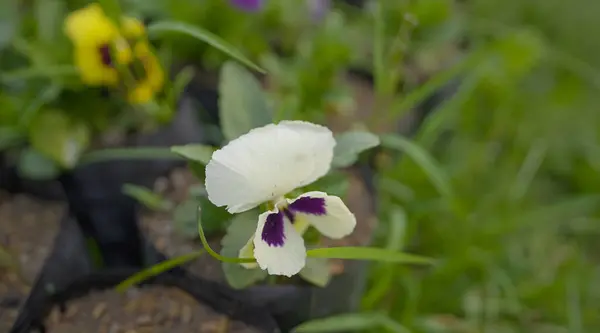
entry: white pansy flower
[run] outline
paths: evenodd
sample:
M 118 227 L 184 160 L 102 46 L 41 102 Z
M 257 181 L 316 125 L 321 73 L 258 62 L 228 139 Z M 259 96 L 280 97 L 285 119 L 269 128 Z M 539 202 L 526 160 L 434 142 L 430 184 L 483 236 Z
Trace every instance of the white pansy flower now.
M 307 192 L 291 200 L 284 196 L 297 188 L 310 184 L 328 173 L 336 143 L 331 131 L 326 127 L 302 121 L 283 121 L 277 124 L 271 124 L 251 130 L 215 152 L 207 166 L 205 184 L 209 199 L 215 206 L 225 206 L 229 213 L 239 213 L 252 209 L 265 202 L 271 202 L 273 209 L 259 215 L 256 233 L 240 251 L 240 257 L 252 257 L 252 253 L 261 269 L 267 270 L 269 274 L 291 276 L 296 274 L 304 267 L 306 259 L 306 250 L 302 234 L 310 224 L 324 235 L 335 239 L 345 237 L 355 229 L 356 219 L 339 197 L 330 196 L 323 192 Z

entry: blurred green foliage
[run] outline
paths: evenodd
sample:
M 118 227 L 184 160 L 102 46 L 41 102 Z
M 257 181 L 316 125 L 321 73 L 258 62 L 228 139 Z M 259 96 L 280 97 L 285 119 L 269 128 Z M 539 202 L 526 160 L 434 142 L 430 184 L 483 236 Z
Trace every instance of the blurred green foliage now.
M 593 35 L 599 29 L 600 2 L 593 0 L 393 0 L 369 1 L 363 10 L 338 3 L 319 23 L 311 19 L 304 0 L 268 1 L 263 12 L 247 14 L 220 0 L 122 0 L 123 11 L 134 16 L 181 22 L 210 31 L 265 68 L 269 74 L 267 85 L 276 119 L 306 119 L 321 123 L 333 105 L 338 105 L 351 94 L 342 74 L 350 67 L 374 72 L 375 106 L 370 124 L 398 121 L 406 112 L 443 84 L 456 84 L 455 91 L 437 105 L 411 139 L 388 133 L 382 140 L 383 149 L 378 157 L 377 183 L 380 225 L 374 242 L 389 249 L 409 251 L 440 259 L 441 265 L 425 269 L 373 263 L 360 317 L 340 319 L 355 324 L 354 329 L 376 332 L 389 331 L 479 333 L 579 333 L 600 331 L 600 268 L 599 264 L 600 208 L 600 40 Z M 18 8 L 16 0 L 0 3 L 0 150 L 30 140 L 33 146 L 50 141 L 29 139 L 28 129 L 42 106 L 66 111 L 73 121 L 66 128 L 82 122 L 99 134 L 115 122 L 129 124 L 133 121 L 115 116 L 124 104 L 100 97 L 101 92 L 80 87 L 72 74 L 71 49 L 60 31 L 64 15 L 90 1 L 36 0 L 27 15 L 12 15 Z M 189 35 L 173 35 L 155 44 L 165 64 L 192 63 L 207 71 L 215 71 L 229 56 Z M 42 160 L 28 150 L 23 150 L 23 160 Z M 55 140 L 72 142 L 66 132 Z M 23 168 L 36 175 L 45 175 L 44 171 Z M 329 328 L 341 327 L 328 321 Z M 83 140 L 79 131 L 76 142 Z

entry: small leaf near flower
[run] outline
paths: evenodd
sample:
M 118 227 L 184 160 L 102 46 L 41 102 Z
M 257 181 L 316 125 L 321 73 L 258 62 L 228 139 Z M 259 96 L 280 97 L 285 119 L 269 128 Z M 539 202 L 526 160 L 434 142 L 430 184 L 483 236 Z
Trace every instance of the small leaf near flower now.
M 257 218 L 258 214 L 256 210 L 252 210 L 235 216 L 231 221 L 226 233 L 221 242 L 222 247 L 221 251 L 221 255 L 231 257 L 237 257 L 240 251 L 247 243 L 254 233 L 256 228 L 255 222 Z M 222 263 L 223 268 L 227 281 L 233 288 L 242 289 L 262 280 L 267 277 L 267 272 L 258 268 L 254 269 L 248 269 L 238 264 L 232 263 Z
M 352 132 L 346 132 L 336 136 L 336 145 L 334 149 L 334 157 L 332 163 L 332 167 L 346 167 L 352 165 L 357 161 L 359 154 L 366 150 L 373 148 L 379 145 L 380 143 L 379 137 L 369 132 L 362 132 L 354 131 Z
M 232 215 L 227 212 L 223 207 L 217 207 L 210 202 L 206 196 L 199 197 L 200 209 L 200 220 L 204 229 L 207 234 L 209 234 L 224 230 L 226 229 L 226 223 L 231 219 Z M 196 220 L 196 225 L 198 222 Z
M 319 258 L 307 258 L 305 267 L 299 273 L 300 277 L 309 282 L 317 286 L 321 287 L 325 287 L 329 282 L 331 278 L 330 269 L 327 259 Z
M 273 119 L 273 115 L 260 84 L 256 78 L 248 71 L 243 67 L 233 62 L 228 62 L 223 65 L 220 74 L 219 90 L 220 96 L 219 102 L 221 123 L 226 139 L 232 140 L 246 133 L 255 128 L 263 126 L 271 123 Z
M 195 161 L 200 163 L 204 165 L 208 164 L 212 155 L 214 148 L 210 146 L 199 144 L 190 144 L 186 145 L 180 146 L 175 146 L 171 147 L 171 151 L 189 160 Z

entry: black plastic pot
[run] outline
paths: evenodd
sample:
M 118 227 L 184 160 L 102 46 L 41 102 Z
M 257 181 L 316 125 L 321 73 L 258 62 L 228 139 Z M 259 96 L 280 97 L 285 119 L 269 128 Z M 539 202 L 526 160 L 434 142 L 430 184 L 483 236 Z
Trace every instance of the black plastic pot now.
M 57 239 L 58 245 L 45 266 L 43 271 L 22 308 L 16 321 L 10 333 L 44 332 L 44 320 L 54 306 L 58 306 L 64 309 L 66 304 L 70 301 L 84 296 L 93 291 L 111 289 L 128 277 L 139 271 L 142 267 L 127 267 L 103 269 L 94 271 L 91 267 L 91 260 L 86 255 L 82 234 L 73 231 L 75 224 L 67 223 L 68 225 Z M 175 287 L 189 294 L 199 302 L 208 306 L 232 319 L 241 321 L 257 328 L 262 332 L 278 332 L 278 326 L 267 309 L 259 304 L 250 303 L 237 292 L 215 283 L 187 275 L 183 271 L 176 269 L 144 281 L 142 285 L 157 285 Z M 66 248 L 62 244 L 70 244 Z M 68 243 L 58 243 L 60 241 Z

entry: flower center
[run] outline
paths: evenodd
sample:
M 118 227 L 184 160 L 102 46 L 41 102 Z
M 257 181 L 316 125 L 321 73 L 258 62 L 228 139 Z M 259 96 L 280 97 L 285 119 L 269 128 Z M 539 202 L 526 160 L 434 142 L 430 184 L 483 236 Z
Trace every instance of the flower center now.
M 101 59 L 102 64 L 108 67 L 113 67 L 113 66 L 110 47 L 108 44 L 104 44 L 100 46 L 98 51 L 99 51 Z

